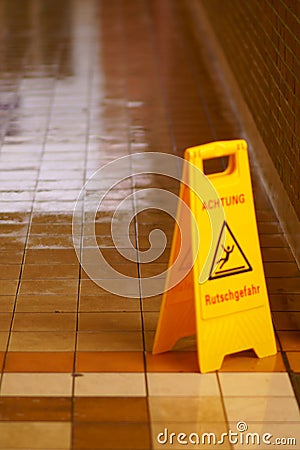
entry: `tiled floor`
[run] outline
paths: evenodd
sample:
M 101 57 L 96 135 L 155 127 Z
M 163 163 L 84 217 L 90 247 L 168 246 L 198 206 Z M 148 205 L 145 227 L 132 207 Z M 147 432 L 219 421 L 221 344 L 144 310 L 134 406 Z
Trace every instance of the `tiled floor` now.
M 0 4 L 0 175 L 1 179 L 0 206 L 0 359 L 1 377 L 0 400 L 0 450 L 84 449 L 233 448 L 244 448 L 243 443 L 195 445 L 196 433 L 216 433 L 218 437 L 229 429 L 236 431 L 238 421 L 247 422 L 250 432 L 271 433 L 276 437 L 295 437 L 299 442 L 278 447 L 300 449 L 300 418 L 296 397 L 300 397 L 300 283 L 299 270 L 261 182 L 255 163 L 251 159 L 252 175 L 260 239 L 278 344 L 277 356 L 257 360 L 251 352 L 226 357 L 221 371 L 202 375 L 198 371 L 194 337 L 179 342 L 171 353 L 153 356 L 151 352 L 160 304 L 160 296 L 131 298 L 111 294 L 89 279 L 80 267 L 72 242 L 72 212 L 81 188 L 94 171 L 116 158 L 140 152 L 163 152 L 181 156 L 187 147 L 215 140 L 239 138 L 242 132 L 232 111 L 200 20 L 196 29 L 185 0 L 109 0 L 24 1 L 16 3 L 4 0 Z M 148 248 L 148 232 L 156 226 L 166 231 L 169 240 L 165 251 L 153 264 L 130 263 L 116 252 L 109 230 L 111 217 L 120 200 L 141 189 L 157 187 L 177 193 L 178 183 L 151 174 L 124 180 L 111 191 L 101 213 L 97 215 L 95 230 L 107 261 L 128 277 L 150 276 L 166 269 L 173 221 L 166 213 L 152 209 L 139 213 L 130 230 L 131 238 L 143 249 Z M 118 243 L 125 242 L 127 219 L 137 206 L 133 202 L 119 221 Z M 151 208 L 151 197 L 146 190 L 139 200 L 143 206 Z M 182 444 L 176 439 L 181 431 L 191 436 L 190 444 Z M 128 287 L 139 290 L 139 283 L 133 280 Z

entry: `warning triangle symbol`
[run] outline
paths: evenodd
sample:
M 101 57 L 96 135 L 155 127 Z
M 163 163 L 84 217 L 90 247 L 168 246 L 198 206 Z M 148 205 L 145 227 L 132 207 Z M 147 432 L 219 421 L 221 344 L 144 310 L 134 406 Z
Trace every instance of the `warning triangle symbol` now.
M 251 271 L 253 270 L 247 258 L 230 228 L 228 224 L 224 221 L 220 232 L 210 272 L 209 280 L 220 278 Z

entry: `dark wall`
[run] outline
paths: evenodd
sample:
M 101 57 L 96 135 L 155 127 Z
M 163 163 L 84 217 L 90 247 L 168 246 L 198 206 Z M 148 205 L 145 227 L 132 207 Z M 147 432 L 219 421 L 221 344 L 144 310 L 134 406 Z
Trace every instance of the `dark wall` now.
M 226 55 L 255 121 L 290 199 L 299 218 L 300 218 L 300 117 L 300 0 L 199 0 L 203 5 Z

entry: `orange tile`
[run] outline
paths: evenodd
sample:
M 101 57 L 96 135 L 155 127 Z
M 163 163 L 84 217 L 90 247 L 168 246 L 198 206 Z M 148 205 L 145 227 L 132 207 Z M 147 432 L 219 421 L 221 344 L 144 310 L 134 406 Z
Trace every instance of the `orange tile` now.
M 168 352 L 163 354 L 157 355 L 152 355 L 149 351 L 146 355 L 146 362 L 147 372 L 199 372 L 197 352 L 193 351 L 181 352 L 183 351 L 178 351 L 174 352 Z
M 300 351 L 300 331 L 279 331 L 278 334 L 279 339 L 283 350 L 286 351 Z
M 300 372 L 300 351 L 298 352 L 286 352 L 287 357 L 291 368 L 294 372 Z
M 5 367 L 5 372 L 57 372 L 64 373 L 73 372 L 74 352 L 8 352 Z
M 146 422 L 148 419 L 148 410 L 147 399 L 142 397 L 82 397 L 74 398 L 74 421 L 79 422 Z
M 43 397 L 0 397 L 0 420 L 2 421 L 39 421 L 37 422 L 46 421 L 58 422 L 67 421 L 71 421 L 72 399 L 63 397 L 59 398 Z
M 110 450 L 116 449 L 141 450 L 139 449 L 147 450 L 151 448 L 150 439 L 150 428 L 148 424 L 144 423 L 124 423 L 120 422 L 110 423 L 79 422 L 74 424 L 74 442 L 73 446 L 74 450 L 95 449 L 95 442 L 96 444 L 96 449 Z
M 223 372 L 285 372 L 286 370 L 281 354 L 279 352 L 275 355 L 264 358 L 258 358 L 253 351 L 248 351 L 244 352 L 238 353 L 231 355 L 225 357 L 220 371 Z
M 88 352 L 77 352 L 76 359 L 76 371 L 79 372 L 144 372 L 143 352 L 120 352 L 116 351 L 108 352 Z

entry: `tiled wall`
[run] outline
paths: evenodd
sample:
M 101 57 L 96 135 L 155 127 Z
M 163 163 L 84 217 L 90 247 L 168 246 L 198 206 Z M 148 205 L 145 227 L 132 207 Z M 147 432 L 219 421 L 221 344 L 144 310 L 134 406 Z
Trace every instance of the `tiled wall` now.
M 300 170 L 300 142 L 299 137 L 300 97 L 300 2 L 296 0 L 253 0 L 249 1 L 233 0 L 199 0 L 204 7 L 225 53 L 262 137 L 299 219 L 300 217 L 300 186 L 299 182 Z

